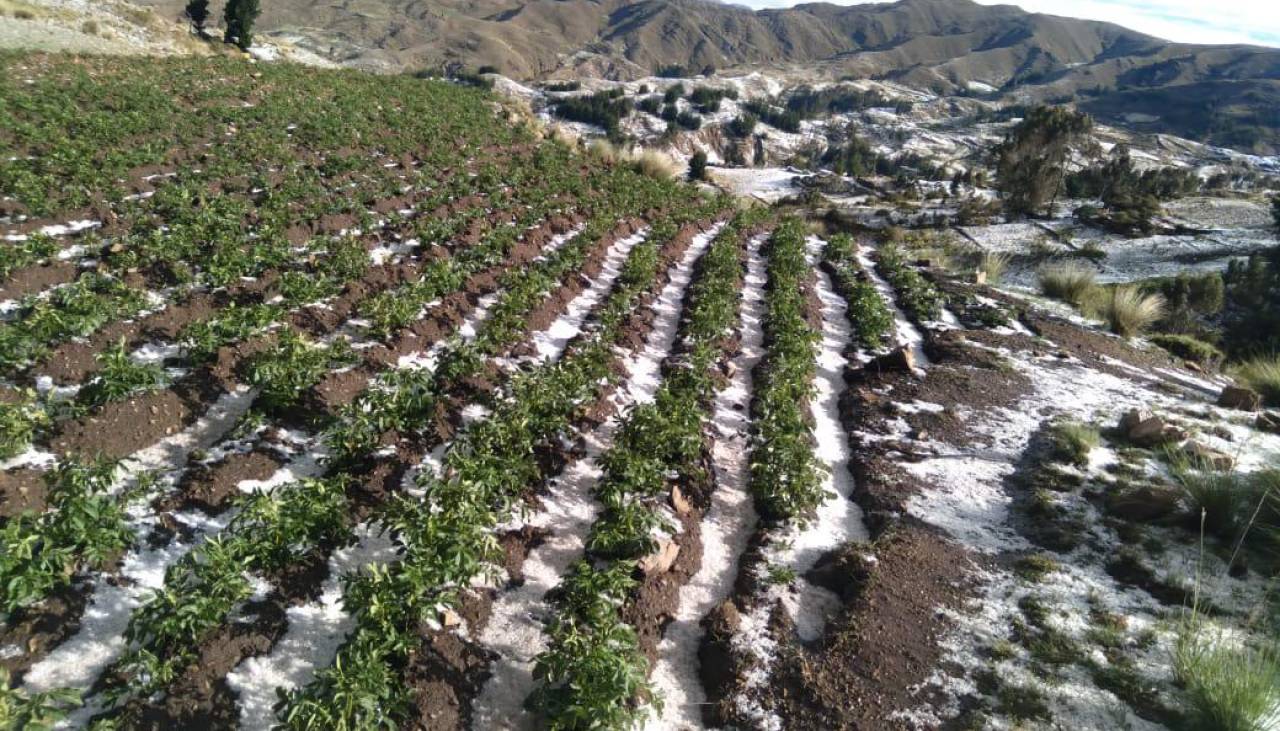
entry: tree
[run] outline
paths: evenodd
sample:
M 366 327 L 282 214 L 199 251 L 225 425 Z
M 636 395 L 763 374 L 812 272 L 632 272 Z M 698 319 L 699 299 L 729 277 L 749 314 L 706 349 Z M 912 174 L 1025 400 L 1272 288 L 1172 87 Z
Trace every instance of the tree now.
M 224 10 L 225 36 L 225 41 L 236 45 L 242 50 L 247 50 L 251 47 L 253 26 L 260 12 L 259 0 L 228 0 Z
M 205 30 L 205 25 L 209 17 L 209 0 L 188 0 L 185 8 L 184 15 L 191 23 L 197 33 L 204 36 Z
M 1053 204 L 1062 189 L 1067 161 L 1072 149 L 1085 143 L 1092 128 L 1092 120 L 1088 115 L 1065 108 L 1041 106 L 1031 110 L 996 149 L 998 186 L 1003 196 L 1006 213 L 1015 216 L 1035 215 L 1051 213 Z
M 693 154 L 690 160 L 689 169 L 689 179 L 693 181 L 704 180 L 706 176 L 707 156 L 705 152 L 699 150 Z
M 1280 226 L 1280 195 L 1278 195 L 1272 199 L 1272 215 L 1278 229 Z

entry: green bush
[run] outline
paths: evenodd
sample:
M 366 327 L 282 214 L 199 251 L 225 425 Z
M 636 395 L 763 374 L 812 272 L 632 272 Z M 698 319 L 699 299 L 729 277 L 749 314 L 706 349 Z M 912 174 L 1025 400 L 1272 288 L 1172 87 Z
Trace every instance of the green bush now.
M 1188 335 L 1164 334 L 1157 334 L 1150 337 L 1153 343 L 1179 358 L 1203 365 L 1210 365 L 1221 363 L 1225 356 L 1216 346 Z

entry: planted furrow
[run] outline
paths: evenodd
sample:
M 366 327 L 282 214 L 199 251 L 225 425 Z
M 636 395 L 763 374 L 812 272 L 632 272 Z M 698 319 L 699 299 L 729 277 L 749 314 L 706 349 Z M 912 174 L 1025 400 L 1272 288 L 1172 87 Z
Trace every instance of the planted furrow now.
M 278 400 L 289 394 L 295 392 L 291 385 L 297 382 L 291 379 L 287 379 L 276 383 L 263 383 L 266 392 L 260 397 L 263 405 L 272 406 L 273 399 Z M 203 505 L 216 509 L 225 508 L 225 501 L 231 496 L 225 493 L 220 496 L 208 496 L 215 501 L 211 504 L 206 500 Z M 290 341 L 285 341 L 285 346 L 304 353 L 313 351 L 300 342 Z M 327 368 L 330 360 L 325 359 L 316 363 L 319 368 Z M 202 506 L 202 502 L 198 499 L 192 503 L 197 508 Z M 269 468 L 272 463 L 268 461 L 262 468 Z
M 342 608 L 342 581 L 370 564 L 385 564 L 393 559 L 390 540 L 372 522 L 356 527 L 364 536 L 348 550 L 338 551 L 330 558 L 329 575 L 321 589 L 319 601 L 289 610 L 290 624 L 283 638 L 266 654 L 246 660 L 226 680 L 239 694 L 242 725 L 261 728 L 272 723 L 277 688 L 292 689 L 306 683 L 315 671 L 333 658 L 342 639 L 354 625 L 354 618 Z M 586 229 L 547 252 L 528 270 L 511 274 L 500 299 L 459 328 L 459 341 L 446 341 L 420 359 L 415 359 L 411 368 L 431 372 L 455 359 L 463 346 L 483 339 L 487 351 L 509 347 L 515 339 L 533 337 L 522 333 L 536 331 L 530 323 L 516 329 L 517 319 L 541 296 L 545 301 L 564 302 L 564 297 L 548 298 L 555 273 L 575 271 L 575 265 L 588 249 L 593 260 L 606 251 L 629 251 L 639 238 L 625 235 L 635 224 L 625 224 L 598 238 L 594 234 L 604 220 L 590 222 Z M 441 452 L 449 443 L 446 439 L 436 449 Z M 430 469 L 429 458 L 423 469 Z M 413 483 L 408 474 L 405 482 Z
M 613 349 L 649 298 L 661 273 L 689 243 L 690 236 L 668 224 L 633 249 L 610 297 L 602 304 L 593 328 L 572 345 L 561 359 L 518 374 L 488 416 L 468 425 L 446 455 L 442 475 L 420 475 L 422 499 L 393 499 L 380 520 L 395 534 L 403 554 L 399 561 L 355 578 L 346 588 L 347 603 L 356 617 L 356 625 L 333 666 L 320 672 L 310 685 L 292 694 L 282 717 L 290 726 L 347 728 L 388 722 L 411 714 L 414 696 L 396 681 L 403 662 L 411 663 L 406 672 L 432 687 L 433 667 L 419 631 L 419 622 L 438 619 L 445 608 L 458 605 L 472 581 L 493 571 L 498 549 L 494 528 L 546 474 L 539 453 L 555 444 L 581 406 L 600 397 L 601 383 L 611 379 L 615 357 Z M 385 601 L 395 596 L 394 607 Z
M 178 722 L 184 718 L 190 718 L 182 703 L 197 702 L 199 705 L 193 709 L 199 718 L 209 713 L 222 714 L 233 713 L 233 708 L 228 694 L 220 691 L 209 699 L 207 690 L 199 690 L 180 676 L 178 684 L 172 688 L 164 705 L 160 707 L 139 706 L 133 703 L 125 708 L 132 718 L 145 717 L 158 713 L 160 718 L 168 718 L 172 722 Z M 228 657 L 225 647 L 216 657 L 223 658 L 217 662 L 226 663 L 229 658 L 233 664 L 246 654 L 256 654 L 269 650 L 287 631 L 287 602 L 282 604 L 279 600 L 270 600 L 276 594 L 268 594 L 269 605 L 277 607 L 272 615 L 273 619 L 267 623 L 266 627 L 244 636 L 239 640 L 239 646 L 243 648 Z M 136 674 L 141 667 L 142 677 L 149 677 L 164 674 L 148 668 L 147 662 L 155 662 L 149 653 L 131 659 L 127 658 L 120 664 L 129 669 L 129 675 Z M 231 669 L 231 665 L 219 665 L 201 660 L 197 676 L 210 679 L 201 682 L 207 683 L 218 678 Z M 233 648 L 238 645 L 220 631 L 197 646 L 202 658 L 206 647 L 212 649 L 229 642 Z M 353 522 L 366 511 L 349 501 L 343 505 L 344 514 Z M 323 563 L 331 549 L 319 545 L 311 556 Z M 359 545 L 350 552 L 338 556 L 339 561 L 345 556 L 358 555 L 368 555 L 367 546 Z M 318 574 L 303 585 L 317 587 L 324 576 Z M 142 637 L 150 636 L 156 633 L 146 629 L 134 630 L 131 622 L 131 631 L 140 632 Z M 181 656 L 170 658 L 162 663 L 161 667 L 176 667 L 172 664 Z M 285 594 L 297 596 L 300 587 L 295 585 Z M 245 543 L 244 539 L 236 540 L 234 533 L 231 539 L 233 547 Z M 157 625 L 157 621 L 148 622 L 134 619 L 143 623 L 139 626 Z M 145 613 L 150 604 L 143 607 L 141 616 L 145 618 Z M 356 496 L 360 494 L 359 488 L 354 494 L 348 489 L 349 495 Z M 168 620 L 161 617 L 159 627 Z M 364 527 L 356 526 L 355 530 L 363 531 Z M 482 328 L 481 335 L 485 335 L 486 329 Z M 132 683 L 135 687 L 138 682 L 136 678 Z M 218 687 L 225 687 L 219 680 Z M 169 604 L 178 604 L 176 599 Z M 252 639 L 252 644 L 244 644 Z M 272 569 L 270 565 L 263 569 Z M 196 550 L 204 550 L 202 546 Z M 198 631 L 194 636 L 200 636 Z M 170 650 L 177 650 L 176 646 Z M 190 640 L 185 644 L 190 645 Z
M 654 722 L 673 727 L 698 727 L 702 725 L 702 711 L 708 701 L 704 685 L 717 686 L 715 679 L 725 669 L 718 657 L 703 654 L 704 618 L 731 595 L 739 561 L 757 521 L 748 487 L 750 472 L 748 406 L 753 398 L 753 371 L 764 355 L 763 336 L 765 265 L 761 252 L 764 235 L 752 237 L 747 246 L 738 327 L 739 348 L 730 363 L 728 384 L 716 394 L 708 430 L 712 439 L 711 458 L 715 488 L 700 528 L 702 555 L 699 568 L 679 592 L 678 609 L 667 628 L 651 678 L 655 695 L 663 700 Z
M 683 297 L 684 318 L 677 337 L 674 317 L 655 339 L 667 348 L 678 342 L 677 351 L 664 358 L 655 348 L 634 374 L 635 405 L 614 427 L 611 444 L 598 458 L 600 475 L 578 489 L 590 491 L 600 511 L 584 542 L 586 559 L 545 578 L 567 575 L 551 595 L 543 585 L 529 602 L 551 597 L 555 611 L 541 635 L 535 627 L 525 629 L 538 653 L 533 667 L 512 664 L 504 658 L 529 652 L 507 649 L 497 677 L 491 682 L 485 700 L 498 705 L 487 712 L 493 715 L 517 712 L 527 690 L 534 691 L 529 700 L 551 727 L 624 726 L 642 714 L 637 705 L 648 698 L 646 675 L 658 638 L 652 623 L 665 610 L 649 600 L 678 587 L 697 567 L 700 550 L 696 525 L 710 493 L 704 429 L 717 387 L 723 385 L 723 368 L 736 342 L 733 338 L 744 241 L 760 221 L 758 212 L 740 214 L 717 238 L 699 264 L 694 282 Z M 563 563 L 576 559 L 577 553 L 560 557 Z
M 624 386 L 616 393 L 609 408 L 616 413 L 585 437 L 585 451 L 556 479 L 548 484 L 548 493 L 541 498 L 542 511 L 522 525 L 523 530 L 531 529 L 542 537 L 520 566 L 523 581 L 519 587 L 499 594 L 480 641 L 495 656 L 492 673 L 473 709 L 473 723 L 483 726 L 504 723 L 515 726 L 524 725 L 531 719 L 523 718 L 523 702 L 534 686 L 533 667 L 535 656 L 546 648 L 546 641 L 536 616 L 547 594 L 575 560 L 583 554 L 586 536 L 599 509 L 591 496 L 601 473 L 601 457 L 609 451 L 623 418 L 618 413 L 653 402 L 661 381 L 660 370 L 675 344 L 683 301 L 694 273 L 694 261 L 705 261 L 703 254 L 715 235 L 712 231 L 697 238 L 654 306 L 658 315 L 639 355 L 627 362 Z M 736 244 L 739 234 L 735 227 L 718 240 L 720 248 Z
M 769 592 L 794 581 L 796 556 L 788 544 L 830 496 L 823 463 L 818 456 L 811 405 L 820 392 L 818 362 L 823 342 L 822 319 L 814 289 L 816 282 L 808 259 L 803 223 L 789 218 L 774 233 L 767 244 L 767 282 L 763 328 L 766 353 L 755 369 L 751 412 L 752 422 L 749 489 L 761 521 L 740 564 L 734 597 L 718 607 L 707 620 L 708 633 L 701 654 L 703 660 L 714 659 L 719 667 L 705 667 L 703 675 L 712 704 L 704 711 L 713 723 L 771 727 L 776 726 L 756 695 L 770 684 L 770 653 L 778 646 L 767 625 L 775 607 Z

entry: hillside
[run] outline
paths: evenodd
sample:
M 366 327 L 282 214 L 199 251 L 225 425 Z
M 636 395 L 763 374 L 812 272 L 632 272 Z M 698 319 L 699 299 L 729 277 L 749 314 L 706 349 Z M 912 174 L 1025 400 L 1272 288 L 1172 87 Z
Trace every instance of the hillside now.
M 970 183 L 893 176 L 907 189 L 857 195 L 863 216 L 843 215 L 823 201 L 769 207 L 671 179 L 677 168 L 542 124 L 523 104 L 459 82 L 219 57 L 148 58 L 0 52 L 0 728 L 243 729 L 755 729 L 1086 728 L 1185 729 L 1210 717 L 1252 729 L 1280 716 L 1276 546 L 1280 538 L 1280 366 L 1275 358 L 1236 372 L 1208 340 L 1238 316 L 1231 358 L 1256 349 L 1279 312 L 1280 263 L 1262 175 L 1236 169 L 1220 187 L 1167 203 L 1170 234 L 1134 240 L 1065 219 L 945 226 L 943 196 L 985 199 L 977 163 L 963 157 Z M 926 140 L 933 160 L 978 133 L 938 134 L 904 109 L 882 142 Z M 1182 227 L 1240 241 L 1215 255 Z M 1223 680 L 1246 687 L 1247 704 L 1217 692 Z M 1147 265 L 1186 262 L 1184 278 Z
M 893 80 L 939 94 L 991 94 L 1038 100 L 1088 99 L 1093 110 L 1106 113 L 1140 96 L 1146 105 L 1177 99 L 1188 117 L 1162 123 L 1157 130 L 1260 151 L 1278 149 L 1280 125 L 1272 102 L 1280 89 L 1280 50 L 1245 46 L 1199 46 L 1167 42 L 1110 24 L 1027 13 L 1013 6 L 984 6 L 965 0 L 902 0 L 896 3 L 841 6 L 813 2 L 788 9 L 757 11 L 706 0 L 342 0 L 279 0 L 265 5 L 261 24 L 270 37 L 298 45 L 332 61 L 361 68 L 391 70 L 490 65 L 514 79 L 602 77 L 623 80 L 645 77 L 664 66 L 679 65 L 694 73 L 706 70 L 773 70 L 794 80 L 850 77 Z M 182 0 L 139 0 L 167 17 L 177 17 Z

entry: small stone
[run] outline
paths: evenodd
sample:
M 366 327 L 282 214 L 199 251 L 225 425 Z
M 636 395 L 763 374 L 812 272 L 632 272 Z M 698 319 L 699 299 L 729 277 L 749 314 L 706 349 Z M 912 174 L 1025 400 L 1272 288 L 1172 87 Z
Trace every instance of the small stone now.
M 1173 425 L 1166 423 L 1164 419 L 1146 410 L 1132 409 L 1121 420 L 1119 426 L 1120 430 L 1130 442 L 1136 445 L 1146 447 L 1153 447 L 1185 439 L 1187 435 L 1185 431 Z
M 1217 404 L 1222 407 L 1244 411 L 1253 412 L 1260 410 L 1262 405 L 1261 395 L 1251 389 L 1235 386 L 1228 386 L 1223 389 Z
M 1276 434 L 1280 434 L 1280 412 L 1267 411 L 1259 414 L 1256 420 L 1256 426 L 1259 430 Z
M 684 496 L 678 485 L 672 487 L 670 499 L 673 507 L 679 515 L 688 515 L 692 510 L 692 506 Z
M 901 347 L 874 359 L 866 365 L 869 370 L 908 372 L 913 372 L 917 367 L 914 354 L 909 348 Z
M 672 539 L 663 539 L 659 542 L 657 550 L 641 559 L 638 564 L 641 571 L 647 576 L 665 573 L 670 570 L 679 555 L 680 549 L 679 545 Z
M 974 279 L 974 283 L 978 285 L 983 285 L 987 284 L 987 271 L 980 270 L 975 273 Z
M 454 610 L 447 608 L 442 612 L 440 622 L 446 628 L 460 627 L 463 623 L 463 618 Z
M 1182 451 L 1200 463 L 1215 470 L 1224 471 L 1231 470 L 1235 465 L 1235 458 L 1230 455 L 1198 442 L 1192 441 L 1183 446 Z

